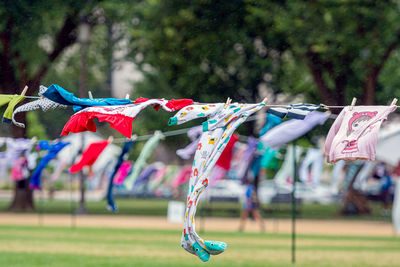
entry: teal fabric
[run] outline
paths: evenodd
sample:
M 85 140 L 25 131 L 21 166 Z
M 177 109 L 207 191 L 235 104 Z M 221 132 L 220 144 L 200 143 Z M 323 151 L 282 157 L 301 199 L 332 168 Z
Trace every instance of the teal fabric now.
M 69 92 L 60 86 L 53 83 L 42 95 L 47 98 L 57 103 L 65 105 L 74 105 L 74 111 L 78 111 L 84 108 L 94 106 L 104 106 L 119 105 L 123 105 L 130 104 L 132 100 L 128 99 L 102 98 L 91 99 L 87 98 L 80 98 L 76 97 L 73 93 Z
M 146 165 L 147 160 L 151 155 L 153 151 L 160 141 L 161 137 L 162 139 L 162 134 L 154 134 L 146 143 L 143 148 L 137 160 L 135 161 L 132 173 L 125 179 L 124 186 L 127 190 L 132 190 L 133 186 L 134 183 L 140 174 L 143 169 Z

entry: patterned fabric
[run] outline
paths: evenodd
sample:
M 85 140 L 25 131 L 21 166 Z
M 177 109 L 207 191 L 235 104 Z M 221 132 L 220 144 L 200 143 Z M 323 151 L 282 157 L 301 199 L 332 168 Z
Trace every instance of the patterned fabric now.
M 358 159 L 371 161 L 375 160 L 376 146 L 380 127 L 383 121 L 385 121 L 390 113 L 396 110 L 397 106 L 355 106 L 350 109 L 350 107 L 343 108 L 330 129 L 326 138 L 325 147 L 325 153 L 327 156 L 327 162 L 334 163 L 340 160 L 351 160 L 353 161 Z
M 318 109 L 326 109 L 326 106 L 321 104 L 322 105 L 306 104 L 293 104 L 286 107 L 274 108 L 269 108 L 267 112 L 271 114 L 275 115 L 281 118 L 285 118 L 285 117 L 289 118 L 298 119 L 304 119 L 309 113 Z
M 101 122 L 105 121 L 109 123 L 111 127 L 119 132 L 128 138 L 132 137 L 133 125 L 133 121 L 140 111 L 150 105 L 157 107 L 160 106 L 165 110 L 171 112 L 179 109 L 183 106 L 190 105 L 194 101 L 187 99 L 174 100 L 154 99 L 149 100 L 143 99 L 137 103 L 126 105 L 112 106 L 108 107 L 104 106 L 100 107 L 90 107 L 82 110 L 74 114 L 65 125 L 61 135 L 67 135 L 71 132 L 75 133 L 87 131 L 96 132 L 96 126 L 93 119 L 97 118 Z
M 12 122 L 17 126 L 25 129 L 25 125 L 22 123 L 20 123 L 15 120 L 15 116 L 17 113 L 31 111 L 36 110 L 41 108 L 44 112 L 48 111 L 48 110 L 57 108 L 58 107 L 63 108 L 67 108 L 67 106 L 66 105 L 62 105 L 52 101 L 51 100 L 46 98 L 41 98 L 43 99 L 36 100 L 23 105 L 19 107 L 13 112 L 12 117 Z M 44 93 L 43 92 L 47 90 L 47 88 L 43 86 L 40 86 L 39 92 L 39 96 L 40 96 Z
M 222 253 L 226 248 L 226 243 L 215 241 L 205 241 L 199 237 L 195 231 L 195 215 L 199 198 L 201 194 L 209 184 L 209 176 L 218 159 L 229 141 L 230 138 L 238 126 L 242 124 L 248 117 L 266 105 L 262 103 L 259 104 L 236 104 L 226 105 L 222 104 L 200 105 L 192 105 L 185 108 L 178 112 L 174 117 L 170 119 L 170 124 L 180 124 L 196 118 L 204 117 L 208 117 L 207 121 L 203 123 L 203 133 L 200 139 L 194 159 L 191 177 L 189 181 L 188 194 L 183 233 L 181 240 L 182 247 L 189 252 L 197 255 L 203 261 L 209 261 L 210 255 L 216 255 Z

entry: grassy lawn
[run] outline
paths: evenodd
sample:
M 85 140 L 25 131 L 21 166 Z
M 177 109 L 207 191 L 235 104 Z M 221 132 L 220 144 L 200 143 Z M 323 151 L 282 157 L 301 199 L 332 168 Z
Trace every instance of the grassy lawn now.
M 200 266 L 204 266 L 199 259 L 180 248 L 180 231 L 154 230 L 100 229 L 88 228 L 40 227 L 0 226 L 0 262 L 2 266 Z M 399 264 L 400 239 L 373 237 L 360 237 L 299 235 L 297 239 L 297 266 L 395 266 Z M 210 262 L 214 266 L 289 266 L 291 257 L 290 235 L 280 234 L 218 233 L 214 232 L 207 232 L 203 236 L 229 243 L 226 251 L 220 255 L 211 257 Z
M 315 219 L 362 219 L 369 220 L 390 221 L 390 217 L 381 217 L 382 207 L 380 203 L 372 203 L 372 214 L 360 216 L 343 216 L 339 214 L 341 206 L 337 204 L 324 205 L 316 204 L 302 204 L 298 206 L 298 218 Z M 167 215 L 167 208 L 169 200 L 159 199 L 116 199 L 119 209 L 118 215 L 130 215 L 163 216 Z M 224 203 L 219 202 L 215 203 L 200 203 L 200 208 L 198 209 L 197 216 L 201 215 L 222 217 L 239 217 L 241 209 L 241 204 L 237 203 Z M 71 203 L 67 201 L 53 201 L 43 200 L 41 201 L 36 201 L 36 212 L 50 213 L 55 214 L 67 214 L 76 209 L 77 203 Z M 291 214 L 291 208 L 290 204 L 267 204 L 262 206 L 262 213 L 265 218 L 290 218 Z M 105 209 L 106 201 L 98 201 L 96 202 L 87 202 L 87 207 L 90 214 L 111 214 Z M 0 211 L 5 211 L 10 202 L 5 201 L 0 201 Z

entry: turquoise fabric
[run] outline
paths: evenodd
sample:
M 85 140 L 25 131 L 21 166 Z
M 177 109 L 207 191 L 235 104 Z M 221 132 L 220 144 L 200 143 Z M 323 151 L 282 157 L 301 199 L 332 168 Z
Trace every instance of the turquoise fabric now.
M 130 104 L 132 100 L 128 99 L 102 98 L 91 99 L 87 98 L 80 98 L 76 97 L 73 93 L 69 92 L 60 86 L 53 83 L 42 95 L 47 98 L 57 103 L 65 105 L 73 105 L 74 111 L 78 111 L 84 108 L 94 106 L 102 106 L 123 105 Z

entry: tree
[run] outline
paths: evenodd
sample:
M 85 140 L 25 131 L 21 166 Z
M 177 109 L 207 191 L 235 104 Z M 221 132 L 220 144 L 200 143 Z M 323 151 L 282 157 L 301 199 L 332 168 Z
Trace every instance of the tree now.
M 318 99 L 326 104 L 337 105 L 345 105 L 352 96 L 361 97 L 363 104 L 375 104 L 376 96 L 380 74 L 390 56 L 398 47 L 400 40 L 400 8 L 397 1 L 361 1 L 347 0 L 340 1 L 249 1 L 249 8 L 250 13 L 246 20 L 257 30 L 257 34 L 263 39 L 269 39 L 271 34 L 278 35 L 286 41 L 286 47 L 280 53 L 289 52 L 296 62 L 303 66 L 306 66 L 318 93 Z M 287 75 L 283 75 L 287 79 L 291 79 Z
M 26 95 L 33 95 L 38 89 L 41 82 L 49 71 L 53 71 L 55 65 L 72 45 L 77 42 L 77 30 L 82 20 L 86 19 L 92 27 L 103 23 L 104 11 L 103 5 L 111 7 L 106 1 L 95 0 L 87 1 L 67 1 L 6 1 L 0 8 L 1 19 L 0 24 L 0 93 L 7 94 L 18 94 L 25 85 L 30 86 Z M 29 181 L 16 185 L 14 199 L 9 209 L 33 209 L 32 191 L 28 187 Z M 12 126 L 13 137 L 26 137 L 25 129 Z M 21 114 L 17 120 L 25 122 L 25 114 Z M 114 1 L 115 5 L 122 3 Z

